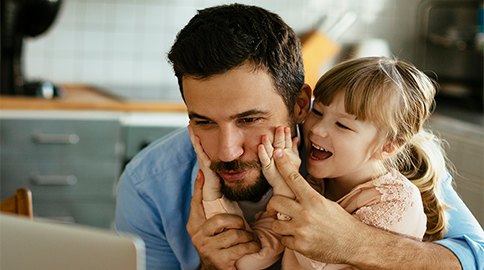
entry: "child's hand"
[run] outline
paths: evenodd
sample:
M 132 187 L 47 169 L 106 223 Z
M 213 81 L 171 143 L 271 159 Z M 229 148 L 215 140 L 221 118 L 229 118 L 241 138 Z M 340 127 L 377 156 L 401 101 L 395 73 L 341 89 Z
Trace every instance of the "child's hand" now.
M 258 148 L 258 153 L 262 166 L 262 171 L 268 182 L 273 187 L 274 195 L 282 195 L 291 198 L 295 198 L 295 197 L 292 191 L 287 185 L 277 169 L 272 158 L 273 154 L 275 148 L 282 148 L 289 157 L 293 166 L 298 170 L 301 163 L 298 152 L 297 145 L 299 138 L 297 137 L 291 140 L 291 132 L 289 127 L 282 127 L 280 126 L 276 128 L 274 140 L 274 144 L 272 145 L 267 135 L 262 136 L 262 142 Z
M 197 159 L 199 164 L 199 168 L 202 170 L 205 179 L 202 191 L 202 197 L 204 201 L 212 201 L 218 199 L 222 197 L 220 190 L 221 185 L 219 176 L 213 172 L 210 168 L 211 161 L 204 151 L 198 136 L 194 135 L 193 131 L 190 125 L 188 127 L 192 144 L 197 154 Z

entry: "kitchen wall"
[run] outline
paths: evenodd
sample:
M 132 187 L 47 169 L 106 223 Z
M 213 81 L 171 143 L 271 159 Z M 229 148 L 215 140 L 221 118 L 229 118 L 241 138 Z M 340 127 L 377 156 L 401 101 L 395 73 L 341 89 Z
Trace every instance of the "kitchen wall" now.
M 47 33 L 34 39 L 27 39 L 24 46 L 24 71 L 27 79 L 48 79 L 57 84 L 66 83 L 82 83 L 99 87 L 118 95 L 133 99 L 179 99 L 178 88 L 170 66 L 167 62 L 166 56 L 178 32 L 199 9 L 228 2 L 216 0 L 64 0 L 61 11 L 55 23 Z M 349 10 L 357 13 L 357 20 L 337 41 L 343 44 L 353 44 L 369 38 L 384 38 L 390 43 L 391 53 L 403 60 L 413 61 L 414 53 L 413 43 L 416 30 L 418 8 L 420 0 L 255 0 L 238 2 L 257 5 L 279 14 L 297 33 L 301 33 L 309 28 L 323 16 L 327 16 L 324 28 L 328 29 Z

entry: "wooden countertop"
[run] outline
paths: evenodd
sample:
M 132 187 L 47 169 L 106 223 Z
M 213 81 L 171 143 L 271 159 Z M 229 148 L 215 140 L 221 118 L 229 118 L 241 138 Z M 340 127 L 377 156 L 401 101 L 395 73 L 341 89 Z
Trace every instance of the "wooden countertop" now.
M 14 96 L 0 96 L 0 109 L 25 110 L 95 110 L 133 112 L 186 112 L 185 104 L 181 102 L 168 102 L 158 101 L 154 102 L 144 101 L 130 101 L 118 99 L 94 88 L 82 85 L 64 85 L 65 92 L 65 96 L 61 98 L 56 98 L 49 100 L 34 97 Z

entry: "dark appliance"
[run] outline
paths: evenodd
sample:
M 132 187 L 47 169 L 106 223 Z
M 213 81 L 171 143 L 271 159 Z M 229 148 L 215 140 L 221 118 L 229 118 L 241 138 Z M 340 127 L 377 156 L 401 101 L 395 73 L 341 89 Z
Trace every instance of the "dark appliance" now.
M 61 0 L 1 0 L 1 68 L 0 72 L 1 78 L 1 87 L 0 91 L 1 95 L 38 96 L 38 97 L 49 98 L 60 96 L 62 92 L 61 88 L 48 81 L 27 81 L 24 77 L 23 73 L 22 52 L 23 41 L 24 37 L 35 37 L 47 31 L 54 21 L 60 8 Z
M 484 53 L 482 43 L 482 18 L 479 18 L 479 12 L 482 12 L 483 0 L 427 0 L 422 2 L 419 9 L 418 38 L 416 54 L 417 65 L 440 84 L 440 90 L 437 98 L 440 104 L 446 103 L 482 113 L 483 107 L 483 57 Z

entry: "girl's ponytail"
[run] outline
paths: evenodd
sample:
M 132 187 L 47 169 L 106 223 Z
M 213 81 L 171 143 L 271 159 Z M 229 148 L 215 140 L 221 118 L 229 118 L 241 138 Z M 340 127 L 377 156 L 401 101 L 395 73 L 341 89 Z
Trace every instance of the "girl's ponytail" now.
M 446 168 L 446 160 L 440 139 L 429 131 L 421 129 L 411 140 L 407 145 L 407 149 L 408 158 L 400 160 L 406 160 L 407 162 L 401 165 L 400 172 L 404 175 L 418 187 L 420 191 L 423 203 L 425 213 L 427 217 L 427 229 L 423 240 L 432 241 L 442 239 L 446 232 L 447 219 L 444 210 L 448 208 L 440 197 L 439 184 L 439 180 Z

